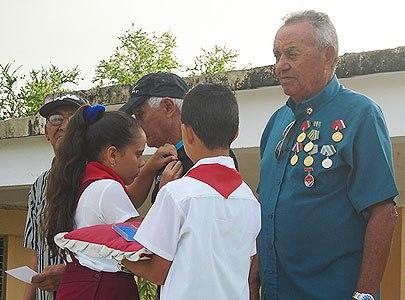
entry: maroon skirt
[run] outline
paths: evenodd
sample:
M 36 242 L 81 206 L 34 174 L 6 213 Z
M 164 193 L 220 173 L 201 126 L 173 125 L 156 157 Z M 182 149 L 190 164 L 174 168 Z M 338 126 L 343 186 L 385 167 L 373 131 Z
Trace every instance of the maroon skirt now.
M 108 272 L 97 272 L 81 265 L 76 261 L 67 264 L 65 273 L 62 276 L 56 295 L 56 300 L 135 300 L 139 300 L 139 296 L 137 286 L 133 274 L 121 272 L 114 273 Z

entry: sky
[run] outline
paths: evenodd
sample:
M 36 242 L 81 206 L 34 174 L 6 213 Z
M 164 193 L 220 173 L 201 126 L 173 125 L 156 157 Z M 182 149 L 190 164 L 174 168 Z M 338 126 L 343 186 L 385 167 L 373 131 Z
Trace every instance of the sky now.
M 359 52 L 405 46 L 405 1 L 386 0 L 382 1 L 343 0 L 337 1 L 299 0 L 284 1 L 258 0 L 243 1 L 213 0 L 198 1 L 188 0 L 147 0 L 0 0 L 0 65 L 15 61 L 15 66 L 20 66 L 21 75 L 34 68 L 47 67 L 52 63 L 62 69 L 70 69 L 79 65 L 82 79 L 76 89 L 86 89 L 92 87 L 95 66 L 103 59 L 108 59 L 119 42 L 117 38 L 133 25 L 148 32 L 159 32 L 170 31 L 177 39 L 176 56 L 184 66 L 192 66 L 193 58 L 201 53 L 201 48 L 208 49 L 215 45 L 222 45 L 237 50 L 239 54 L 237 68 L 246 68 L 273 64 L 272 44 L 275 34 L 282 23 L 282 18 L 288 13 L 299 10 L 312 9 L 328 13 L 337 30 L 340 44 L 339 55 L 350 52 Z M 184 70 L 179 70 L 179 75 L 184 75 Z

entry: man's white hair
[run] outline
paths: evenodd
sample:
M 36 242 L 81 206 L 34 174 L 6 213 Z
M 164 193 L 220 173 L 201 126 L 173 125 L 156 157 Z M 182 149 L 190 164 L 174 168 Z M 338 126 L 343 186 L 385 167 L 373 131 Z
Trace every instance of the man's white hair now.
M 335 49 L 336 55 L 333 67 L 336 68 L 338 61 L 338 39 L 337 35 L 336 30 L 329 17 L 327 14 L 313 10 L 302 11 L 296 12 L 289 14 L 283 18 L 284 24 L 285 25 L 304 21 L 308 21 L 312 25 L 314 29 L 315 39 L 316 43 L 319 48 L 323 48 L 327 46 L 331 46 Z
M 164 98 L 165 97 L 151 97 L 145 102 L 152 108 L 156 108 L 160 106 L 161 102 Z M 183 100 L 178 98 L 172 98 L 170 97 L 181 112 L 182 108 Z

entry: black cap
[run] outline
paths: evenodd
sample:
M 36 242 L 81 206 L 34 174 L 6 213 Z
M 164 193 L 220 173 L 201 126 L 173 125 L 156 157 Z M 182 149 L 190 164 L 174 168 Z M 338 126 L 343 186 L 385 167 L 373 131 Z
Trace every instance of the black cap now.
M 88 101 L 77 96 L 75 95 L 67 94 L 62 96 L 61 96 L 54 99 L 44 104 L 39 110 L 39 114 L 43 117 L 47 118 L 51 112 L 55 110 L 56 108 L 64 106 L 70 106 L 78 108 L 83 105 L 88 103 Z
M 140 79 L 133 88 L 131 92 L 130 99 L 119 110 L 127 113 L 132 114 L 133 110 L 144 102 L 151 97 L 168 97 L 182 99 L 187 91 L 189 90 L 188 86 L 184 80 L 178 76 L 172 73 L 162 72 L 155 73 L 151 73 L 144 76 Z

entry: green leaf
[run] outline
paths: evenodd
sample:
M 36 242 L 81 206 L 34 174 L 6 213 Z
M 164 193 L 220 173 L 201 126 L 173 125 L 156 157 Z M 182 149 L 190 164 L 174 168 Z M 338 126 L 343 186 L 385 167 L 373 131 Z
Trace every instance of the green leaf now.
M 98 86 L 104 85 L 125 84 L 133 84 L 138 81 L 141 77 L 149 73 L 161 71 L 165 71 L 169 72 L 174 70 L 180 66 L 174 54 L 174 50 L 176 47 L 176 38 L 170 32 L 166 32 L 159 34 L 154 32 L 148 33 L 140 29 L 136 29 L 133 25 L 132 28 L 126 31 L 124 35 L 118 38 L 120 43 L 116 48 L 114 52 L 109 59 L 100 61 L 95 70 L 95 76 L 93 80 Z

